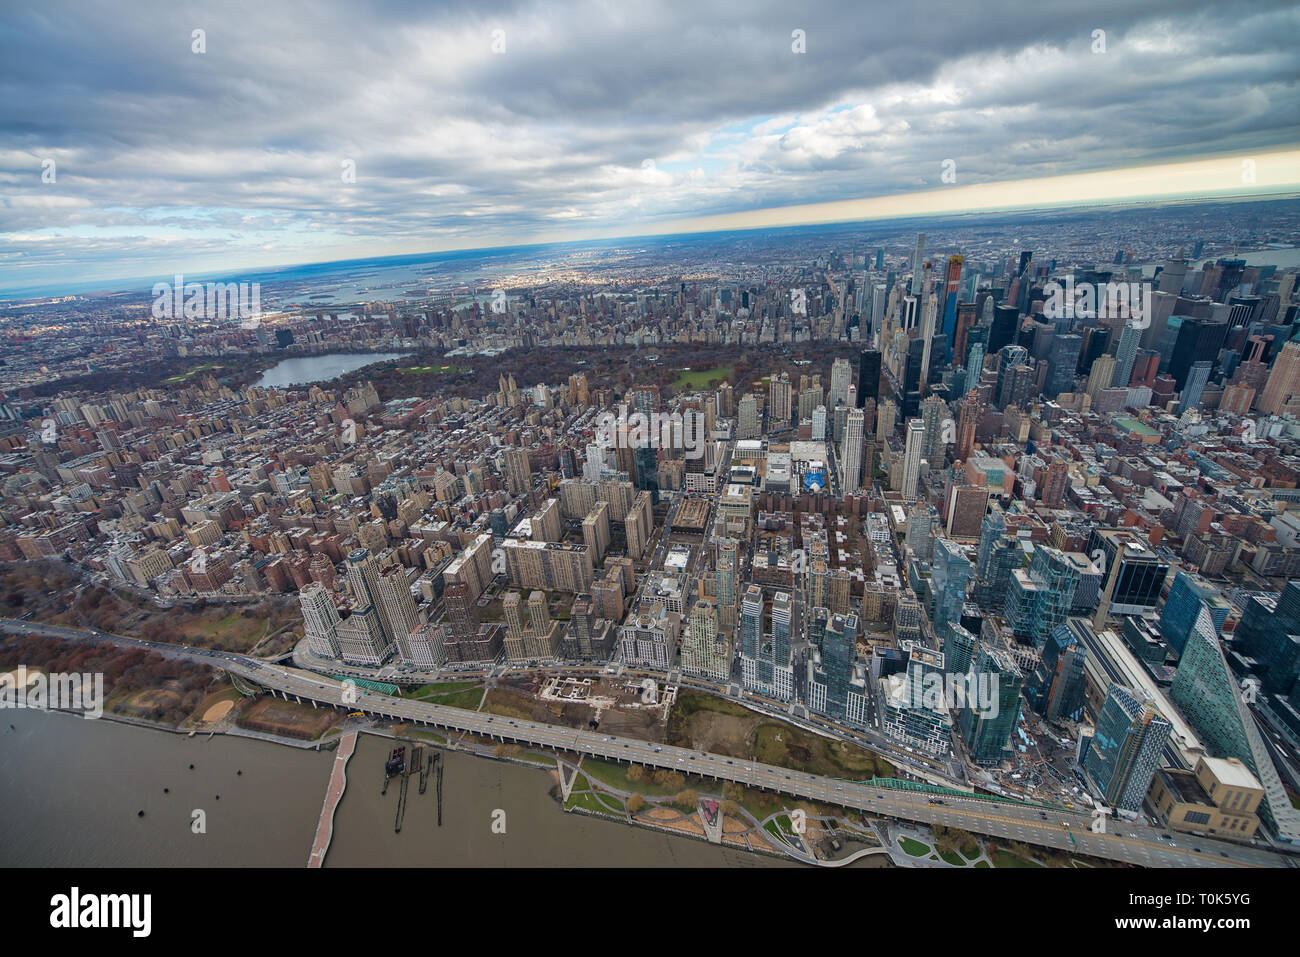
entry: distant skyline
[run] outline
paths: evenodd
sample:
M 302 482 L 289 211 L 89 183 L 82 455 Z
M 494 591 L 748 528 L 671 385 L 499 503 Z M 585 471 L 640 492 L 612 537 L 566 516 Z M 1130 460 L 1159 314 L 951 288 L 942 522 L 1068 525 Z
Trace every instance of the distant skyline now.
M 292 13 L 263 3 L 230 4 L 217 13 L 152 2 L 136 5 L 133 15 L 57 1 L 0 14 L 0 292 L 169 274 L 250 271 L 288 264 L 504 246 L 1096 203 L 1300 193 L 1300 99 L 1290 41 L 1300 24 L 1295 3 L 1151 2 L 1138 11 L 1117 0 L 1064 5 L 974 4 L 934 11 L 921 4 L 889 5 L 887 18 L 862 3 L 829 3 L 795 13 L 776 3 L 619 6 L 592 1 L 423 4 L 392 0 L 363 4 L 325 0 Z

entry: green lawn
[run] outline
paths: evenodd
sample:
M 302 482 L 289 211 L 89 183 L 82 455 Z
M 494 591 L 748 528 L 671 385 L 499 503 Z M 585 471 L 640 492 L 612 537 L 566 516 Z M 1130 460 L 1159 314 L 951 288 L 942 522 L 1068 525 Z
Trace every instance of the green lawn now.
M 623 814 L 623 809 L 614 799 L 602 796 L 591 790 L 579 790 L 575 784 L 575 788 L 571 793 L 569 798 L 565 803 L 565 809 L 577 807 L 604 814 Z
M 919 842 L 907 837 L 900 837 L 898 843 L 907 854 L 914 857 L 925 857 L 929 852 L 929 848 Z
M 682 369 L 673 385 L 676 390 L 700 390 L 706 388 L 712 380 L 730 380 L 735 369 L 731 365 L 716 368 L 704 369 Z
M 994 867 L 1005 868 L 1037 868 L 1043 866 L 1034 862 L 1025 860 L 1012 854 L 1004 849 L 998 849 L 993 855 Z
M 644 769 L 645 775 L 640 781 L 632 781 L 627 777 L 630 766 L 588 758 L 583 762 L 582 771 L 593 779 L 615 790 L 636 792 L 649 796 L 671 796 L 681 790 L 681 786 L 668 786 L 654 783 L 651 779 L 652 770 Z
M 468 710 L 478 710 L 487 688 L 475 687 L 466 690 L 437 697 L 433 702 L 441 705 Z
M 204 364 L 182 374 L 168 378 L 164 382 L 171 383 L 185 381 L 197 375 L 201 372 L 224 369 L 224 365 L 214 364 Z
M 402 698 L 422 700 L 441 705 L 469 710 L 478 710 L 486 689 L 481 683 L 473 681 L 447 682 L 427 684 L 401 693 Z

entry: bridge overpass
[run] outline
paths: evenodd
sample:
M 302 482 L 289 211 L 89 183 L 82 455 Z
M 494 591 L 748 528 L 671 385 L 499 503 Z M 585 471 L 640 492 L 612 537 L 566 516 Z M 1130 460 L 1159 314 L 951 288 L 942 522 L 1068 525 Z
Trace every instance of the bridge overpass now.
M 1106 834 L 1092 833 L 1090 812 L 1048 808 L 979 796 L 935 795 L 843 780 L 697 750 L 392 697 L 346 685 L 319 675 L 233 653 L 182 647 L 103 633 L 0 618 L 0 629 L 143 648 L 171 657 L 209 664 L 267 689 L 284 698 L 452 732 L 463 732 L 494 740 L 677 771 L 716 781 L 724 781 L 900 820 L 957 827 L 974 833 L 1140 866 L 1157 867 L 1300 866 L 1297 856 L 1265 848 L 1208 839 L 1138 824 L 1108 821 Z
M 973 795 L 933 794 L 842 780 L 723 755 L 590 731 L 396 698 L 360 689 L 351 689 L 356 700 L 344 700 L 345 685 L 312 673 L 263 663 L 232 662 L 223 666 L 285 698 L 362 712 L 373 717 L 455 732 L 463 732 L 498 741 L 592 756 L 602 759 L 666 769 L 715 781 L 731 781 L 750 787 L 907 821 L 951 826 L 1005 840 L 1038 845 L 1134 865 L 1160 867 L 1297 866 L 1294 857 L 1274 851 L 1174 833 L 1166 840 L 1162 830 L 1145 825 L 1107 821 L 1108 834 L 1092 833 L 1090 812 L 1059 810 Z

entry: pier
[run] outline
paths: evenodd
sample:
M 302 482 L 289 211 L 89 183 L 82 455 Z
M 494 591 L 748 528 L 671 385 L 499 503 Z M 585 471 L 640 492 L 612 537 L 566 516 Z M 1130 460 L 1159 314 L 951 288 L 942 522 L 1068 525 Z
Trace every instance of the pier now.
M 323 866 L 323 862 L 332 838 L 334 815 L 346 787 L 346 766 L 356 747 L 358 733 L 354 731 L 345 735 L 340 741 L 323 804 L 308 863 L 308 868 L 319 868 Z
M 443 771 L 445 763 L 441 759 L 442 755 L 436 751 L 433 756 L 436 779 L 435 789 L 436 793 L 437 826 L 442 827 L 443 789 Z
M 400 833 L 404 817 L 411 769 L 411 765 L 407 762 L 403 767 L 400 776 L 398 800 L 394 826 L 395 833 Z
M 434 755 L 423 756 L 423 748 L 417 748 L 416 751 L 417 756 L 416 761 L 416 765 L 419 770 L 419 794 L 424 794 L 426 790 L 430 771 L 434 762 Z

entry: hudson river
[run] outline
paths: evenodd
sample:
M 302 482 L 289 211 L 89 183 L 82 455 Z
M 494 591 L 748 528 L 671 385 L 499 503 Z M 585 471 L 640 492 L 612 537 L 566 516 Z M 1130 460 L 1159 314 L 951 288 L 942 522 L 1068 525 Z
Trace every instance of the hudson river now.
M 0 866 L 306 866 L 334 752 L 317 752 L 231 736 L 190 737 L 117 723 L 35 711 L 0 709 Z M 336 829 L 325 867 L 357 865 L 394 866 L 745 866 L 800 865 L 564 811 L 548 794 L 553 780 L 543 771 L 459 753 L 444 752 L 443 825 L 437 827 L 434 777 L 421 796 L 416 775 L 411 776 L 402 831 L 394 834 L 397 782 L 381 797 L 383 766 L 391 740 L 363 734 L 347 767 L 348 787 L 335 816 Z M 206 834 L 191 832 L 195 809 L 205 812 Z M 505 834 L 492 832 L 493 813 L 505 811 Z

